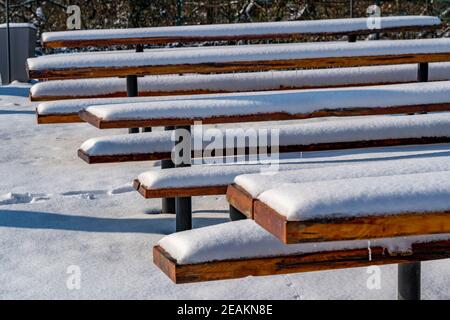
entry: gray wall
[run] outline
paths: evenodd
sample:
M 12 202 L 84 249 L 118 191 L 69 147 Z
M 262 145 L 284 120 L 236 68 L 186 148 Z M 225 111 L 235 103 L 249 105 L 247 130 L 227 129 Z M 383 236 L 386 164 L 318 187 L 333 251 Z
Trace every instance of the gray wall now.
M 23 82 L 29 81 L 26 70 L 26 58 L 35 56 L 34 55 L 36 40 L 36 29 L 26 24 L 18 24 L 10 23 L 11 55 L 11 81 L 17 80 Z M 3 23 L 0 27 L 0 68 L 2 84 L 7 84 L 8 79 L 7 70 L 7 32 L 6 25 Z

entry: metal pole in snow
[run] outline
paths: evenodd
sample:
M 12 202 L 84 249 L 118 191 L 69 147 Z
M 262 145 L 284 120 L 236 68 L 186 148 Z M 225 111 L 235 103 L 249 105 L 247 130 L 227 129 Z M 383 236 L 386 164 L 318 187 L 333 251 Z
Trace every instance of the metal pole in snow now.
M 7 74 L 7 83 L 9 84 L 11 81 L 11 52 L 10 45 L 11 47 L 10 34 L 10 21 L 9 17 L 10 13 L 10 4 L 9 0 L 6 0 L 6 23 L 7 43 L 7 65 L 8 69 Z

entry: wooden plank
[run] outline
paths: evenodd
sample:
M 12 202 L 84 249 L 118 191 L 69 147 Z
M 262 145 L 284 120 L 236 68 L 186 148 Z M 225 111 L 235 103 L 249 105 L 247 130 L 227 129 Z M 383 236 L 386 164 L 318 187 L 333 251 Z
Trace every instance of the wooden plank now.
M 368 35 L 375 32 L 384 33 L 389 33 L 423 31 L 432 31 L 438 29 L 444 25 L 422 26 L 411 26 L 388 28 L 384 28 L 373 30 L 364 29 L 351 32 L 332 32 L 310 33 L 291 33 L 277 34 L 237 35 L 199 36 L 195 37 L 189 36 L 159 37 L 116 38 L 93 39 L 77 40 L 69 40 L 49 41 L 43 42 L 43 48 L 59 48 L 63 47 L 76 48 L 89 47 L 87 46 L 103 47 L 117 45 L 157 44 L 165 44 L 177 42 L 188 43 L 210 41 L 228 41 L 251 40 L 282 39 L 287 39 L 298 40 L 313 36 L 326 36 L 359 35 Z
M 226 198 L 230 205 L 237 209 L 239 211 L 246 216 L 251 219 L 253 219 L 253 202 L 254 200 L 251 195 L 247 193 L 244 189 L 235 184 L 232 184 L 228 186 L 226 193 Z
M 67 113 L 65 114 L 49 114 L 43 115 L 41 114 L 37 114 L 37 123 L 40 124 L 61 124 L 72 123 L 76 123 L 85 122 L 80 118 L 78 113 Z
M 35 70 L 31 70 L 27 67 L 29 79 L 46 79 L 50 80 L 111 77 L 123 77 L 129 75 L 135 75 L 139 76 L 148 75 L 180 74 L 187 73 L 217 73 L 236 72 L 263 71 L 306 68 L 307 69 L 337 67 L 350 67 L 378 65 L 403 64 L 427 62 L 441 62 L 450 61 L 450 53 L 429 53 L 425 54 L 410 54 L 388 55 L 360 56 L 318 58 L 279 60 L 247 61 L 238 61 L 209 63 L 187 64 L 159 65 L 152 65 L 113 67 L 90 67 L 57 69 Z
M 250 276 L 263 276 L 316 271 L 360 267 L 375 265 L 394 264 L 443 259 L 450 258 L 450 241 L 438 241 L 426 243 L 417 243 L 412 245 L 412 251 L 408 254 L 399 254 L 391 253 L 384 247 L 371 247 L 370 256 L 368 249 L 359 249 L 309 253 L 297 255 L 233 260 L 214 261 L 205 263 L 181 265 L 158 245 L 153 248 L 153 263 L 164 272 L 176 284 L 240 278 Z
M 336 241 L 370 239 L 445 233 L 450 233 L 450 211 L 419 213 L 405 213 L 397 215 L 381 216 L 370 216 L 350 218 L 324 219 L 305 221 L 287 221 L 285 216 L 258 200 L 254 200 L 254 204 L 253 217 L 255 222 L 274 235 L 286 244 L 314 242 Z
M 409 83 L 409 81 L 398 82 L 388 81 L 383 82 L 369 83 L 361 83 L 338 85 L 312 86 L 284 86 L 268 89 L 242 90 L 238 91 L 234 90 L 207 90 L 203 89 L 187 90 L 157 91 L 146 91 L 140 90 L 137 96 L 150 97 L 154 96 L 159 97 L 165 96 L 188 95 L 215 94 L 243 92 L 275 91 L 316 89 L 327 88 L 343 88 L 352 87 L 375 86 Z M 68 95 L 54 96 L 50 95 L 46 96 L 35 96 L 30 94 L 30 100 L 38 102 L 61 100 L 86 99 L 105 98 L 118 98 L 127 97 L 126 91 L 120 91 L 107 94 L 85 95 Z
M 450 143 L 450 137 L 425 137 L 421 138 L 390 139 L 378 140 L 367 140 L 347 142 L 329 143 L 324 143 L 305 145 L 295 145 L 279 146 L 278 151 L 281 153 L 300 152 L 306 152 L 350 149 L 380 147 L 386 147 L 406 145 L 422 145 L 427 144 Z M 171 158 L 171 152 L 154 152 L 122 154 L 100 155 L 92 156 L 79 149 L 78 151 L 78 155 L 81 159 L 90 164 L 112 163 L 140 161 L 147 161 L 166 160 Z M 230 149 L 223 149 L 221 154 L 227 154 L 227 152 L 233 152 L 233 154 L 237 154 L 237 150 L 236 148 L 231 151 Z M 255 150 L 250 148 L 245 148 L 245 155 L 247 155 Z M 196 152 L 192 152 L 192 158 L 196 156 Z M 267 149 L 270 153 L 270 148 Z
M 81 119 L 100 129 L 126 128 L 143 127 L 172 126 L 193 125 L 195 121 L 200 121 L 204 124 L 236 123 L 245 122 L 274 121 L 302 119 L 321 117 L 340 116 L 354 116 L 373 115 L 396 114 L 422 113 L 444 111 L 450 111 L 450 102 L 443 104 L 412 105 L 391 107 L 363 108 L 324 109 L 308 113 L 291 114 L 286 112 L 274 112 L 242 115 L 220 116 L 200 117 L 190 118 L 188 117 L 184 118 L 180 117 L 174 118 L 156 118 L 129 120 L 104 120 L 84 110 L 79 113 Z
M 173 188 L 147 189 L 140 183 L 138 179 L 133 180 L 133 186 L 143 197 L 148 198 L 161 198 L 184 197 L 199 196 L 216 195 L 220 195 L 226 193 L 227 186 L 220 185 L 212 186 L 195 187 Z

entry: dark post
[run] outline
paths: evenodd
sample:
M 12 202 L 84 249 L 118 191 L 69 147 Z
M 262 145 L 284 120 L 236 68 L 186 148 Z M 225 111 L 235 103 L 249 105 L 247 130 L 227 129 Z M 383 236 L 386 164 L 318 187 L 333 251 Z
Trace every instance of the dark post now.
M 414 263 L 407 263 L 398 265 L 398 300 L 420 300 L 421 296 L 421 262 L 416 262 Z
M 10 4 L 9 0 L 6 0 L 6 5 L 5 3 L 6 9 L 6 23 L 7 43 L 7 71 L 7 83 L 11 83 L 11 52 L 10 27 Z
M 230 220 L 232 221 L 243 220 L 248 218 L 233 206 L 231 204 L 229 207 L 229 212 Z
M 163 198 L 162 201 L 162 209 L 161 213 L 175 213 L 175 199 L 173 198 Z M 176 13 L 175 24 L 178 26 L 182 24 L 182 13 L 183 1 L 181 0 L 177 0 L 176 3 Z M 166 169 L 175 168 L 174 163 L 170 160 L 162 160 L 161 163 L 161 169 Z M 172 130 L 175 128 L 171 126 L 168 126 L 163 129 L 168 130 Z
M 162 201 L 162 208 L 161 213 L 169 213 L 174 214 L 175 212 L 175 198 L 163 198 Z M 161 163 L 161 169 L 167 169 L 174 168 L 175 166 L 171 159 L 167 160 L 162 160 Z M 172 126 L 169 126 L 165 127 L 165 130 L 172 130 L 175 128 Z
M 137 76 L 135 75 L 127 75 L 126 78 L 127 96 L 130 97 L 137 97 L 138 95 L 138 85 Z M 139 128 L 129 128 L 129 133 L 139 133 Z M 143 52 L 143 46 L 141 45 L 136 45 L 136 52 Z
M 421 300 L 421 262 L 414 262 L 412 263 L 398 264 L 398 300 Z M 429 67 L 428 63 L 419 63 L 418 67 L 417 82 L 427 82 L 429 73 Z
M 176 224 L 176 231 L 178 232 L 192 229 L 192 201 L 191 197 L 176 197 L 175 200 Z M 187 144 L 185 144 L 189 146 L 188 150 L 183 150 L 175 155 L 176 167 L 187 167 L 191 166 L 190 161 L 187 162 L 185 161 L 181 161 L 184 157 L 186 152 L 188 155 L 189 161 L 191 158 L 191 138 L 189 134 L 189 140 Z M 175 130 L 186 130 L 191 133 L 190 126 L 180 126 L 175 128 Z M 178 144 L 181 141 L 177 141 Z

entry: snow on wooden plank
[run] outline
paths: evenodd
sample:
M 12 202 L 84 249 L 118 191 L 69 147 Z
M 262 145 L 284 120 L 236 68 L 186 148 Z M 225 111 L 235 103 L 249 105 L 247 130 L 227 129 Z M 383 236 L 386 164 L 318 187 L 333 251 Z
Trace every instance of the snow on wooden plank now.
M 377 177 L 363 177 L 347 179 L 300 183 L 288 183 L 263 192 L 254 203 L 253 218 L 260 225 L 287 244 L 293 243 L 363 239 L 442 233 L 450 232 L 450 171 L 441 171 Z
M 50 48 L 65 47 L 100 46 L 120 44 L 143 44 L 224 40 L 239 40 L 298 37 L 307 34 L 364 34 L 373 33 L 373 29 L 369 28 L 367 18 L 355 18 L 351 19 L 338 19 L 307 21 L 274 22 L 204 25 L 192 25 L 173 27 L 118 29 L 88 30 L 49 32 L 45 32 L 42 36 L 43 45 Z M 380 25 L 372 26 L 384 32 L 408 30 L 418 30 L 437 27 L 442 23 L 438 17 L 424 16 L 393 16 L 379 18 Z
M 91 78 L 114 76 L 139 75 L 177 74 L 184 73 L 203 73 L 247 71 L 262 71 L 295 68 L 306 68 L 343 67 L 415 63 L 424 62 L 441 62 L 450 61 L 450 39 L 396 40 L 370 41 L 353 43 L 343 42 L 314 43 L 230 46 L 199 48 L 183 48 L 152 50 L 141 53 L 119 53 L 113 51 L 105 53 L 90 53 L 78 55 L 70 54 L 63 54 L 51 55 L 27 59 L 27 65 L 30 79 L 56 79 Z
M 274 92 L 260 92 L 229 96 L 225 94 L 220 97 L 208 99 L 180 100 L 137 103 L 124 105 L 122 104 L 95 106 L 89 107 L 80 112 L 80 117 L 85 121 L 101 129 L 112 128 L 145 127 L 180 125 L 192 125 L 196 121 L 201 121 L 205 124 L 284 120 L 331 116 L 347 116 L 444 111 L 450 110 L 450 98 L 448 94 L 450 87 L 450 80 L 440 82 L 418 83 L 350 88 L 326 89 Z
M 394 263 L 401 263 L 450 258 L 450 234 L 379 239 L 368 241 L 364 240 L 285 245 L 272 235 L 257 225 L 254 221 L 245 220 L 216 225 L 172 234 L 161 239 L 153 251 L 153 261 L 174 283 L 184 283 L 239 278 L 249 276 L 260 276 L 356 267 Z
M 161 170 L 153 170 L 145 172 L 139 175 L 135 182 L 135 187 L 145 198 L 160 198 L 162 193 L 176 196 L 179 189 L 184 189 L 184 195 L 194 196 L 189 191 L 200 188 L 208 194 L 221 194 L 225 193 L 222 188 L 235 182 L 237 186 L 241 188 L 235 195 L 242 193 L 245 199 L 251 199 L 241 205 L 234 202 L 234 197 L 228 194 L 228 201 L 241 211 L 248 211 L 248 216 L 252 218 L 253 210 L 242 210 L 242 208 L 251 207 L 253 199 L 257 198 L 259 194 L 275 186 L 281 186 L 285 183 L 298 183 L 362 177 L 381 176 L 450 170 L 450 162 L 448 156 L 436 157 L 428 157 L 418 154 L 419 157 L 424 156 L 424 159 L 412 159 L 390 160 L 391 157 L 395 159 L 395 155 L 390 152 L 400 149 L 390 148 L 383 155 L 388 161 L 370 161 L 375 159 L 371 158 L 361 160 L 361 163 L 353 163 L 357 160 L 351 158 L 347 161 L 343 161 L 340 166 L 336 165 L 325 167 L 318 158 L 316 162 L 320 169 L 311 168 L 307 158 L 303 160 L 298 160 L 293 163 L 284 161 L 274 168 L 280 169 L 280 173 L 270 172 L 268 165 L 258 164 L 208 165 L 195 165 L 189 168 L 181 168 Z M 332 156 L 328 156 L 323 161 L 333 164 L 336 159 Z M 208 192 L 208 187 L 214 187 L 219 193 Z M 273 176 L 273 185 L 269 182 Z M 261 172 L 265 173 L 259 176 Z M 197 191 L 195 195 L 199 195 Z
M 450 142 L 450 113 L 436 114 L 399 116 L 387 116 L 357 117 L 349 119 L 333 119 L 318 122 L 252 127 L 251 130 L 266 130 L 278 135 L 278 146 L 279 152 L 287 152 L 310 151 L 357 148 L 361 147 L 402 145 Z M 173 131 L 144 133 L 137 135 L 120 135 L 92 138 L 83 143 L 78 152 L 82 159 L 89 163 L 98 163 L 170 159 L 174 143 L 172 139 Z M 237 154 L 235 147 L 226 149 L 226 139 L 244 138 L 250 135 L 251 131 L 230 128 L 220 130 L 223 148 L 219 150 L 220 154 Z M 194 151 L 204 150 L 212 141 L 205 138 L 203 131 L 193 130 L 192 143 Z M 247 140 L 245 147 L 246 154 L 255 153 L 257 145 L 251 144 Z M 198 153 L 194 152 L 192 156 L 196 157 Z
M 366 85 L 389 84 L 413 82 L 417 81 L 417 64 L 409 65 L 382 66 L 372 67 L 336 68 L 327 69 L 241 73 L 200 75 L 201 74 L 149 76 L 138 78 L 139 96 L 184 95 L 197 94 L 275 90 L 301 89 L 358 85 Z M 32 101 L 42 101 L 81 98 L 126 97 L 126 81 L 122 78 L 102 78 L 96 79 L 61 80 L 41 82 L 34 85 L 30 91 L 30 97 Z M 429 81 L 435 81 L 450 80 L 450 63 L 432 63 L 429 67 Z

